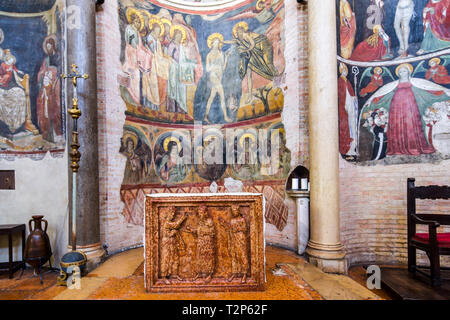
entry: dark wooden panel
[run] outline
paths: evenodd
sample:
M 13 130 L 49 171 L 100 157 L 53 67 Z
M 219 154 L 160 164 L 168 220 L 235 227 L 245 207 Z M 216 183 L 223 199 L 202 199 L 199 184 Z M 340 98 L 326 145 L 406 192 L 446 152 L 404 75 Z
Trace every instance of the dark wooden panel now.
M 419 274 L 415 276 L 406 269 L 404 268 L 381 268 L 381 280 L 383 289 L 388 290 L 396 295 L 398 299 L 407 300 L 450 300 L 450 280 L 442 280 L 442 283 L 440 287 L 432 287 L 429 283 L 429 279 Z M 441 269 L 442 277 L 446 279 L 450 276 L 450 272 L 442 270 Z
M 13 170 L 0 170 L 0 190 L 14 190 L 15 188 L 15 171 Z

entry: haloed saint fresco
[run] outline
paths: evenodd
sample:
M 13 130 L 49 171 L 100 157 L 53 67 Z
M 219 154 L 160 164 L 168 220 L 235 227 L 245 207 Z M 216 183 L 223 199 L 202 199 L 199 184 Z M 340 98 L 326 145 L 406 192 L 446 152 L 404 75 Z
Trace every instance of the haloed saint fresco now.
M 65 131 L 60 74 L 62 69 L 61 13 L 63 9 L 58 1 L 43 1 L 32 5 L 18 4 L 9 6 L 0 12 L 0 157 L 28 156 L 34 159 L 41 159 L 48 150 L 53 155 L 63 153 L 65 145 Z
M 450 0 L 397 0 L 393 1 L 373 0 L 352 1 L 348 0 L 337 0 L 338 15 L 338 101 L 340 152 L 346 160 L 359 162 L 383 160 L 383 164 L 396 163 L 431 161 L 450 158 L 450 77 L 448 73 L 450 61 Z
M 264 180 L 283 179 L 289 172 L 290 152 L 285 146 L 285 135 L 280 116 L 284 101 L 282 88 L 285 68 L 284 51 L 284 3 L 280 0 L 258 0 L 212 14 L 198 14 L 170 10 L 147 1 L 119 2 L 119 23 L 122 36 L 120 91 L 127 108 L 127 119 L 122 140 L 121 153 L 127 156 L 127 162 L 124 184 L 156 183 L 169 184 L 218 181 L 227 176 L 245 180 L 260 179 Z M 194 136 L 193 124 L 203 125 L 203 134 Z M 260 150 L 276 150 L 274 140 L 280 141 L 276 146 L 282 151 L 271 154 Z M 234 137 L 227 137 L 226 128 L 233 128 Z M 266 130 L 268 133 L 260 135 L 255 128 Z M 234 157 L 227 157 L 227 149 Z M 275 163 L 273 157 L 283 160 Z M 275 127 L 280 136 L 273 131 Z

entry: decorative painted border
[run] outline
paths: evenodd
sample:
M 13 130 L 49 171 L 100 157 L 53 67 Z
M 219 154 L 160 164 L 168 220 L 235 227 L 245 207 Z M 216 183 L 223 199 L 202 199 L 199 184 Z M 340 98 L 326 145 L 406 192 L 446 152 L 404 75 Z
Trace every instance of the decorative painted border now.
M 254 0 L 224 0 L 215 2 L 207 3 L 203 3 L 189 2 L 178 0 L 147 0 L 149 3 L 163 7 L 168 9 L 191 14 L 215 14 L 220 13 L 231 10 L 250 4 L 254 2 Z

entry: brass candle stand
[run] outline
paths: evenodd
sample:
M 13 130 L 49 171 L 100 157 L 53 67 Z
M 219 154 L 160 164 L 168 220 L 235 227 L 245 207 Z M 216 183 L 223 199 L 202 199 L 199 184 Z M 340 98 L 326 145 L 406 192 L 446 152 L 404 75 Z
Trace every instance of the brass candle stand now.
M 64 79 L 72 79 L 73 89 L 72 108 L 67 110 L 73 121 L 72 135 L 71 150 L 69 154 L 71 162 L 72 176 L 72 251 L 65 254 L 61 260 L 61 270 L 60 275 L 58 278 L 58 284 L 63 285 L 67 285 L 67 279 L 69 274 L 74 274 L 78 271 L 80 275 L 84 270 L 86 265 L 87 259 L 86 255 L 82 252 L 76 250 L 76 226 L 77 204 L 77 174 L 80 167 L 79 163 L 81 158 L 81 154 L 79 150 L 80 146 L 78 138 L 78 131 L 77 120 L 81 117 L 82 113 L 78 106 L 77 83 L 78 79 L 88 79 L 88 75 L 86 74 L 81 75 L 76 64 L 72 64 L 71 74 L 63 74 L 60 76 Z M 80 268 L 77 270 L 74 268 L 76 267 Z M 75 281 L 73 277 L 71 281 Z

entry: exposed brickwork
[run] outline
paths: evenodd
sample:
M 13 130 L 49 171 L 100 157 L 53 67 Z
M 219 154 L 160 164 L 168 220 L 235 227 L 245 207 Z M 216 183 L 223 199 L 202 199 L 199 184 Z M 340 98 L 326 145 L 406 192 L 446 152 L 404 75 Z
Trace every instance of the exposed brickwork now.
M 341 218 L 341 239 L 346 249 L 350 265 L 362 262 L 407 263 L 406 238 L 407 229 L 406 220 L 406 181 L 408 177 L 416 177 L 416 186 L 434 184 L 440 185 L 449 184 L 450 178 L 450 160 L 444 161 L 439 164 L 413 164 L 382 166 L 381 165 L 366 167 L 352 164 L 340 159 L 340 196 Z M 422 200 L 417 202 L 417 211 L 427 213 L 448 213 L 450 201 L 446 200 L 440 200 L 428 201 Z M 422 256 L 421 263 L 428 263 L 427 259 Z
M 105 3 L 97 13 L 97 68 L 98 90 L 99 129 L 100 179 L 100 208 L 101 242 L 108 244 L 108 251 L 112 252 L 142 243 L 143 227 L 128 224 L 122 214 L 123 204 L 120 200 L 120 191 L 126 159 L 119 152 L 120 142 L 123 132 L 123 127 L 125 120 L 125 105 L 119 95 L 117 79 L 121 72 L 120 57 L 120 38 L 118 22 L 118 5 L 116 0 Z

